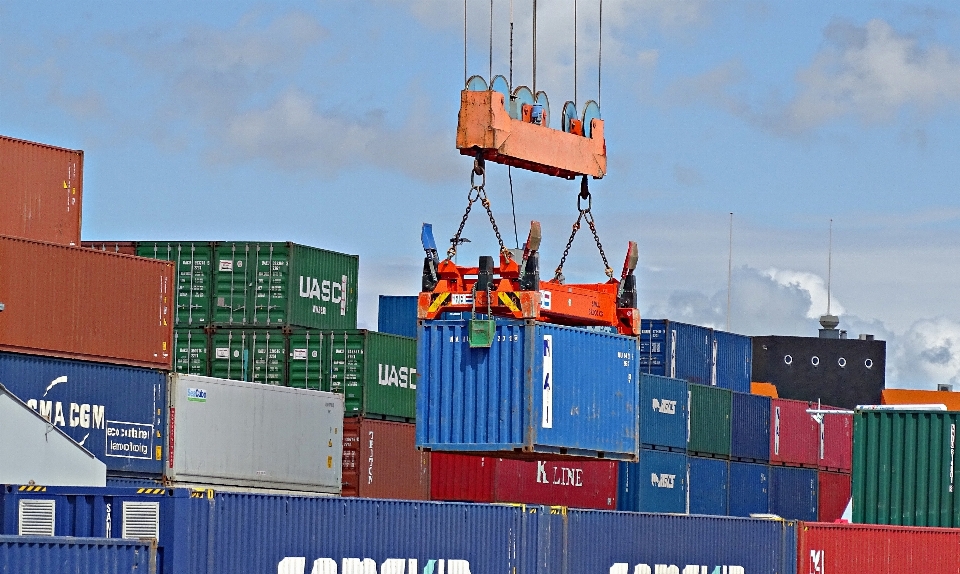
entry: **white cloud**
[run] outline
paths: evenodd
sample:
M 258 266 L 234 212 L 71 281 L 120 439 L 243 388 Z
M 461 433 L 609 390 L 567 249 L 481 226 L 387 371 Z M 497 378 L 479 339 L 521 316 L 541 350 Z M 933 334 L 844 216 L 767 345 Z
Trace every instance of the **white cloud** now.
M 828 297 L 826 281 L 820 276 L 813 273 L 788 270 L 781 270 L 773 268 L 766 271 L 765 275 L 772 279 L 782 286 L 794 286 L 807 293 L 810 300 L 810 305 L 805 316 L 810 319 L 817 319 L 828 311 Z M 830 306 L 831 314 L 839 316 L 845 314 L 844 308 L 835 298 L 831 296 Z
M 951 383 L 960 386 L 960 322 L 942 317 L 917 321 L 907 332 L 897 338 L 897 343 L 887 364 L 892 364 L 892 374 L 888 366 L 888 375 L 896 386 L 908 388 L 922 388 L 935 389 L 938 383 Z

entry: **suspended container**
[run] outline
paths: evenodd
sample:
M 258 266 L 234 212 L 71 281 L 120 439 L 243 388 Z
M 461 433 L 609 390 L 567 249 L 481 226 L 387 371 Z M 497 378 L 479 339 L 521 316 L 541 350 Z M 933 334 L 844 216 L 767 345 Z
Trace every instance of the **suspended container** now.
M 429 500 L 431 484 L 431 454 L 417 451 L 415 444 L 415 424 L 350 417 L 344 419 L 343 438 L 343 479 L 342 496 L 414 500 Z
M 729 458 L 731 445 L 731 418 L 732 394 L 730 390 L 714 387 L 690 384 L 689 389 L 689 437 L 687 451 L 691 454 L 710 457 Z
M 770 429 L 771 399 L 764 396 L 737 392 L 733 392 L 731 404 L 731 458 L 738 460 L 753 462 L 767 463 L 770 458 Z
M 687 513 L 687 454 L 681 453 L 642 449 L 638 463 L 620 462 L 619 467 L 617 505 L 617 510 L 640 512 L 675 513 Z
M 730 461 L 729 497 L 729 515 L 747 517 L 753 514 L 764 514 L 770 512 L 770 492 L 771 486 L 770 469 L 767 465 Z
M 770 512 L 788 520 L 816 521 L 818 512 L 818 472 L 814 469 L 778 466 L 770 466 Z
M 752 341 L 750 337 L 713 329 L 713 344 L 714 354 L 713 363 L 715 371 L 714 382 L 718 386 L 742 393 L 750 393 L 751 389 L 752 355 Z
M 203 328 L 211 323 L 212 307 L 211 290 L 213 286 L 213 269 L 212 264 L 213 244 L 209 242 L 137 242 L 135 252 L 138 256 L 174 262 L 177 288 L 174 318 L 175 326 L 183 328 Z
M 395 296 L 379 295 L 377 332 L 399 335 L 416 339 L 417 327 L 417 312 L 418 296 Z
M 640 438 L 644 448 L 678 451 L 685 451 L 687 446 L 688 420 L 688 385 L 686 381 L 642 373 L 639 377 L 640 403 Z
M 960 413 L 939 411 L 885 411 L 859 410 L 854 414 L 853 521 L 858 523 L 915 526 L 960 527 L 960 503 L 956 479 L 956 442 Z
M 687 456 L 688 470 L 688 503 L 687 510 L 688 514 L 713 515 L 723 516 L 728 514 L 729 477 L 730 463 L 722 459 Z
M 540 322 L 497 319 L 490 348 L 471 348 L 468 321 L 422 321 L 418 338 L 417 447 L 439 451 L 489 453 L 497 456 L 541 460 L 554 456 L 581 456 L 635 461 L 639 450 L 638 388 L 636 366 L 636 339 L 583 328 L 564 327 Z
M 771 399 L 770 462 L 773 465 L 799 466 L 809 468 L 818 468 L 820 444 L 820 428 L 806 410 L 816 408 L 816 403 L 784 399 Z
M 832 522 L 838 520 L 842 517 L 851 498 L 851 475 L 838 473 L 819 471 L 818 476 L 818 520 L 822 522 Z

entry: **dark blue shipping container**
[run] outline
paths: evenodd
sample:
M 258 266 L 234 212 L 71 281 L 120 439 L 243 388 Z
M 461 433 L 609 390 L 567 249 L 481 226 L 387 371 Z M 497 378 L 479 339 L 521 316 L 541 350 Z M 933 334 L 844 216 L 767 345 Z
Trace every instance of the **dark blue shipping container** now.
M 547 562 L 542 572 L 554 574 L 760 574 L 797 574 L 796 524 L 791 522 L 705 516 L 687 516 L 621 513 L 597 511 L 569 511 L 565 518 L 565 556 L 549 555 L 556 562 Z M 551 516 L 555 525 L 561 517 Z
M 687 456 L 683 453 L 646 449 L 642 449 L 638 463 L 620 462 L 618 471 L 617 509 L 627 511 L 670 513 L 685 513 L 687 504 Z
M 497 319 L 493 344 L 488 348 L 471 348 L 468 341 L 468 321 L 422 321 L 418 336 L 417 446 L 439 451 L 483 452 L 542 459 L 543 455 L 573 455 L 635 461 L 639 450 L 638 391 L 635 338 L 538 322 Z
M 770 469 L 768 465 L 731 461 L 729 467 L 728 513 L 732 516 L 746 517 L 752 514 L 765 514 L 772 511 L 770 507 L 770 494 L 771 486 Z
M 771 482 L 770 512 L 789 520 L 816 521 L 818 508 L 818 475 L 816 469 L 809 469 L 792 467 L 770 466 Z
M 714 515 L 723 516 L 728 514 L 728 497 L 729 465 L 728 461 L 720 459 L 688 456 L 688 514 Z
M 167 432 L 163 423 L 166 404 L 166 378 L 162 372 L 149 369 L 0 352 L 0 382 L 10 391 L 90 451 L 106 465 L 108 474 L 136 476 L 161 476 L 163 471 L 163 454 Z
M 731 415 L 731 458 L 742 460 L 767 463 L 770 458 L 770 431 L 771 397 L 735 392 L 732 394 Z
M 145 574 L 156 571 L 157 548 L 150 543 L 132 540 L 113 540 L 98 538 L 73 538 L 18 536 L 0 536 L 0 574 L 48 574 L 58 572 L 68 572 L 72 574 Z
M 640 441 L 644 447 L 660 448 L 681 451 L 685 451 L 687 442 L 688 408 L 688 383 L 683 380 L 641 373 L 639 378 L 640 384 Z
M 714 384 L 713 359 L 713 334 L 710 328 L 675 322 L 663 319 L 641 319 L 641 329 L 639 361 L 640 372 L 685 380 L 691 383 L 709 385 Z
M 378 313 L 378 332 L 393 334 L 413 338 L 417 337 L 417 327 L 418 315 L 417 310 L 418 296 L 394 296 L 380 295 Z
M 752 338 L 719 330 L 714 330 L 714 361 L 716 373 L 715 378 L 715 384 L 723 388 L 727 388 L 737 392 L 747 393 L 751 392 L 752 350 Z

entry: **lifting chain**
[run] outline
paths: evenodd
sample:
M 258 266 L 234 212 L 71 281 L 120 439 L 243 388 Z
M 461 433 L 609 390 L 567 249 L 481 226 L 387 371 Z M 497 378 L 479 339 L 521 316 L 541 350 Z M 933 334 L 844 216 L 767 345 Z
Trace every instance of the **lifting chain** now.
M 610 267 L 602 245 L 597 232 L 593 216 L 591 211 L 592 207 L 592 197 L 588 188 L 586 175 L 581 182 L 581 190 L 577 200 L 577 205 L 579 213 L 577 220 L 573 225 L 571 235 L 564 250 L 560 263 L 556 269 L 555 273 L 554 280 L 562 284 L 564 280 L 562 270 L 575 237 L 581 226 L 581 220 L 586 222 L 592 233 L 601 256 L 606 274 L 609 278 L 613 278 L 614 270 Z M 583 201 L 586 201 L 586 207 L 581 206 Z
M 485 191 L 485 168 L 483 156 L 478 151 L 470 177 L 471 188 L 468 194 L 468 204 L 457 231 L 451 241 L 451 246 L 447 252 L 447 259 L 451 261 L 456 254 L 462 233 L 474 203 L 479 200 L 486 211 L 500 247 L 500 252 L 511 258 L 511 252 L 505 247 L 491 208 L 490 202 Z M 480 183 L 476 184 L 475 176 L 480 176 Z

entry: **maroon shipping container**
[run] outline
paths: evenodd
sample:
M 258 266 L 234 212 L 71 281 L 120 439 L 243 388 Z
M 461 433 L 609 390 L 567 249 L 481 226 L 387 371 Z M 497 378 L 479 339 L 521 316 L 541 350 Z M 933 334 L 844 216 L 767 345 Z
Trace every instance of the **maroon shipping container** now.
M 83 241 L 81 244 L 82 247 L 90 248 L 102 251 L 126 254 L 131 255 L 136 255 L 136 242 L 113 242 Z
M 853 414 L 848 414 L 824 415 L 823 434 L 823 440 L 819 462 L 819 468 L 827 470 L 850 473 L 852 469 L 853 429 Z M 823 406 L 822 409 L 841 410 L 834 407 Z
M 0 322 L 0 350 L 163 369 L 171 368 L 173 263 L 73 247 L 0 236 Z
M 0 136 L 0 226 L 0 235 L 23 238 L 66 245 L 80 245 L 82 189 L 83 151 L 71 150 Z
M 798 574 L 893 574 L 916 573 L 945 574 L 960 572 L 960 529 L 923 528 L 849 524 L 800 523 L 798 527 Z
M 818 520 L 822 522 L 832 522 L 841 518 L 851 497 L 851 475 L 847 474 L 819 471 L 818 476 Z
M 414 423 L 403 423 L 353 417 L 344 418 L 343 440 L 342 495 L 372 498 L 414 500 L 430 500 L 431 461 L 429 453 L 421 453 L 416 449 L 415 442 L 416 428 Z
M 537 504 L 611 510 L 616 509 L 617 479 L 617 463 L 613 461 L 526 461 L 434 452 L 432 458 L 431 496 L 434 500 L 463 501 L 490 503 L 514 503 Z
M 819 424 L 814 421 L 807 409 L 814 408 L 815 404 L 802 401 L 783 399 L 771 399 L 771 433 L 770 464 L 775 465 L 801 466 L 811 468 L 818 468 L 820 439 Z

